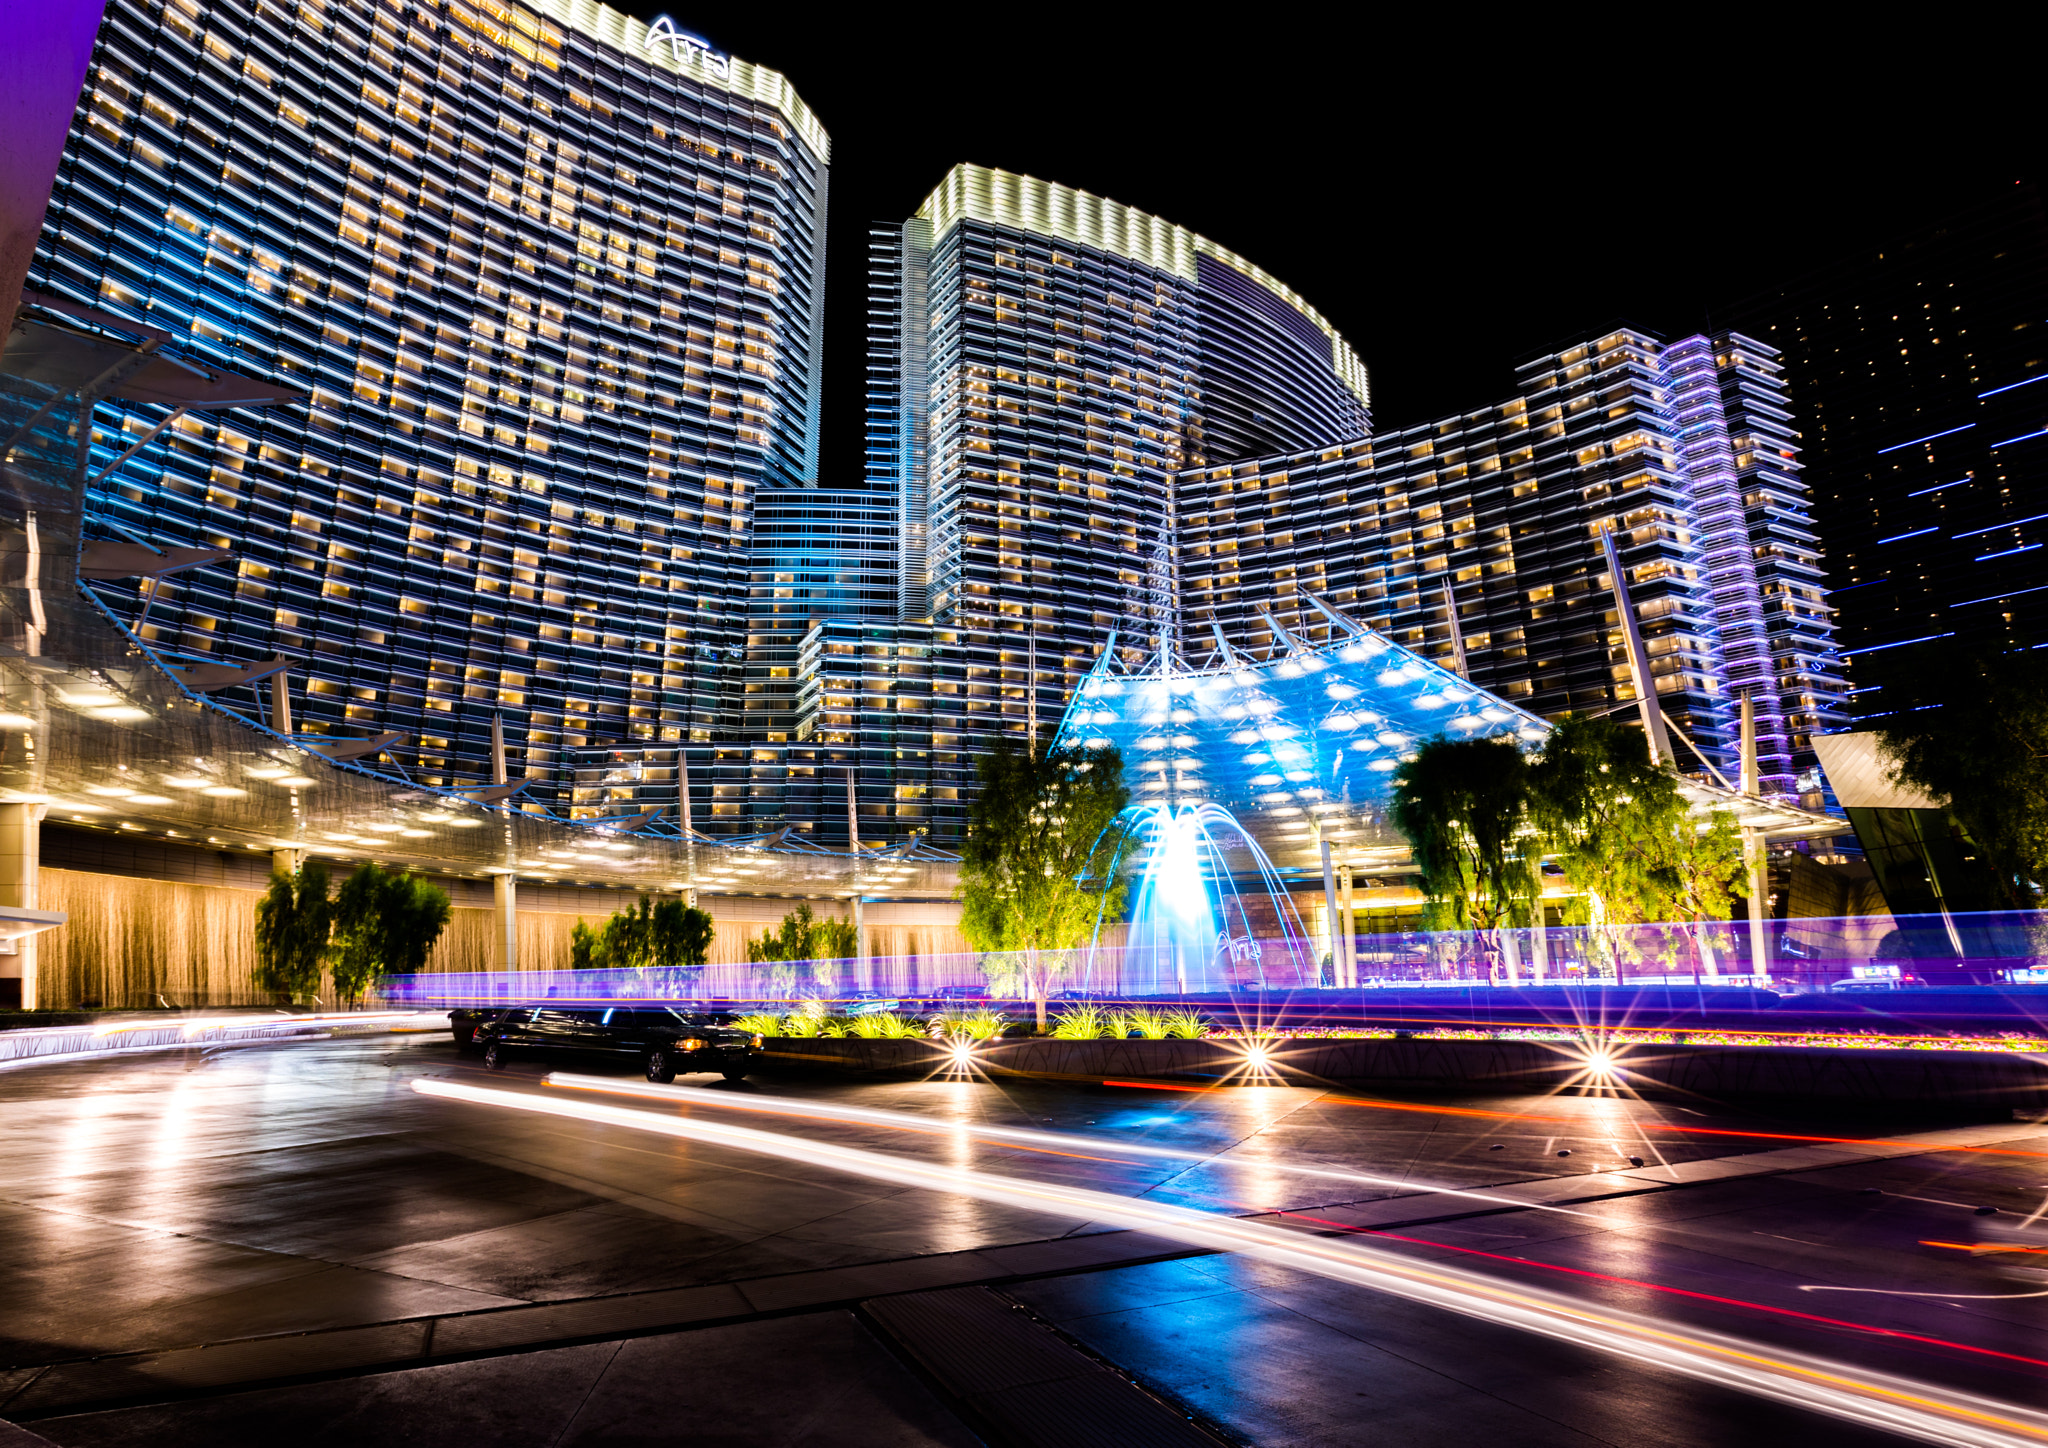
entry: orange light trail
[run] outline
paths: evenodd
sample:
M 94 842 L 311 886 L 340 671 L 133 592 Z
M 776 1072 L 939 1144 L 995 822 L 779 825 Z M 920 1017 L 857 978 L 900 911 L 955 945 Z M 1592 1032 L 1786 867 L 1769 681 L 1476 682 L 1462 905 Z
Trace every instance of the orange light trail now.
M 1324 1098 L 1331 1105 L 1577 1127 L 1593 1125 L 1582 1118 L 1415 1103 L 1331 1095 Z M 1895 1139 L 1859 1138 L 1692 1126 L 1660 1120 L 1630 1122 L 1636 1130 L 1807 1143 L 1868 1146 L 1895 1144 Z M 2008 1148 L 1962 1145 L 1934 1145 L 1927 1148 L 1930 1153 L 1958 1152 L 2035 1158 L 2048 1157 L 2048 1152 Z

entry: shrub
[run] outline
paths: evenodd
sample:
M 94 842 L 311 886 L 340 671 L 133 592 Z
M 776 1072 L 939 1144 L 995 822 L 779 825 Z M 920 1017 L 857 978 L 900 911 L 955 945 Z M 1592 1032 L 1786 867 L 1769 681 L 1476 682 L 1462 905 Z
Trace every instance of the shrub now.
M 1134 1033 L 1145 1039 L 1161 1039 L 1168 1035 L 1167 1015 L 1156 1007 L 1136 1006 L 1119 1013 L 1116 1035 L 1126 1037 Z
M 1056 1018 L 1049 1035 L 1056 1039 L 1090 1039 L 1100 1037 L 1112 1023 L 1111 1017 L 1100 1008 L 1092 1004 L 1084 1004 L 1061 1012 Z
M 850 1023 L 853 1034 L 865 1038 L 899 1039 L 921 1037 L 925 1032 L 919 1023 L 894 1012 L 879 1012 L 854 1017 Z
M 781 1017 L 766 1013 L 755 1013 L 737 1017 L 733 1023 L 735 1029 L 765 1037 L 778 1037 L 783 1034 Z
M 963 1016 L 946 1021 L 945 1035 L 973 1040 L 985 1040 L 995 1038 L 1001 1034 L 1006 1024 L 1005 1018 L 990 1007 L 984 1006 Z
M 1187 1039 L 1200 1039 L 1204 1037 L 1208 1028 L 1207 1023 L 1198 1012 L 1184 1009 L 1164 1013 L 1162 1019 L 1164 1029 L 1162 1035 Z

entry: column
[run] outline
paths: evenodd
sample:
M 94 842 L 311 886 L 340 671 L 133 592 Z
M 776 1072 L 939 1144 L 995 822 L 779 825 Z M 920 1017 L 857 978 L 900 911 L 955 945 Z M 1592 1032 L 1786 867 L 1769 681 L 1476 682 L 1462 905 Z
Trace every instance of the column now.
M 288 879 L 295 876 L 303 864 L 305 853 L 304 849 L 290 848 L 279 848 L 272 851 L 272 862 L 273 872 L 285 875 Z
M 1331 847 L 1327 840 L 1320 838 L 1321 832 L 1319 821 L 1314 827 L 1317 833 L 1325 897 L 1323 918 L 1325 923 L 1324 937 L 1331 963 L 1332 983 L 1340 982 L 1341 962 L 1337 947 L 1337 937 L 1340 921 Z M 1316 966 L 1318 973 L 1318 984 L 1321 985 L 1321 961 Z
M 272 711 L 271 724 L 274 731 L 288 739 L 294 735 L 294 729 L 288 685 L 288 672 L 280 671 L 272 676 Z
M 40 823 L 45 807 L 36 803 L 0 803 L 0 905 L 30 910 L 38 909 L 39 846 Z M 16 956 L 0 958 L 0 979 L 14 978 L 20 981 L 20 1005 L 25 1011 L 39 1008 L 36 963 L 37 936 L 27 933 L 16 940 Z
M 1358 986 L 1354 886 L 1353 867 L 1347 863 L 1341 869 L 1341 938 L 1342 948 L 1339 966 L 1339 983 L 1348 987 Z
M 863 913 L 863 897 L 857 890 L 852 899 L 852 917 L 855 939 L 855 953 L 852 968 L 853 981 L 857 989 L 873 989 L 867 965 L 867 951 Z
M 497 973 L 508 974 L 518 969 L 518 923 L 516 899 L 516 879 L 511 873 L 493 876 L 493 892 L 495 919 L 492 967 Z

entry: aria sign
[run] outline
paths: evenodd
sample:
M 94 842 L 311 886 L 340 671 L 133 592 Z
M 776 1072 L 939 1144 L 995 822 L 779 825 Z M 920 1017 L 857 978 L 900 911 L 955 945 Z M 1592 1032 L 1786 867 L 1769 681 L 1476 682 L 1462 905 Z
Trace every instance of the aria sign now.
M 658 52 L 665 48 L 671 60 L 678 65 L 693 62 L 708 70 L 721 81 L 729 81 L 731 77 L 730 60 L 712 50 L 708 43 L 695 35 L 679 30 L 669 16 L 661 15 L 652 23 L 643 46 L 650 52 Z

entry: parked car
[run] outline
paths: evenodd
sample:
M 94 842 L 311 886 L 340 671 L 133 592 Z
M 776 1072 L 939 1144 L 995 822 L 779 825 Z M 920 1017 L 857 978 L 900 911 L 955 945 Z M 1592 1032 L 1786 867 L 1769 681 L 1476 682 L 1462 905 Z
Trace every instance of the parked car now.
M 758 1063 L 764 1038 L 732 1027 L 730 1017 L 720 1012 L 692 1012 L 666 1007 L 555 1008 L 527 1007 L 507 1011 L 475 1030 L 486 1067 L 499 1070 L 516 1054 L 639 1064 L 649 1082 L 669 1083 L 680 1073 L 719 1073 L 728 1081 L 741 1081 Z

